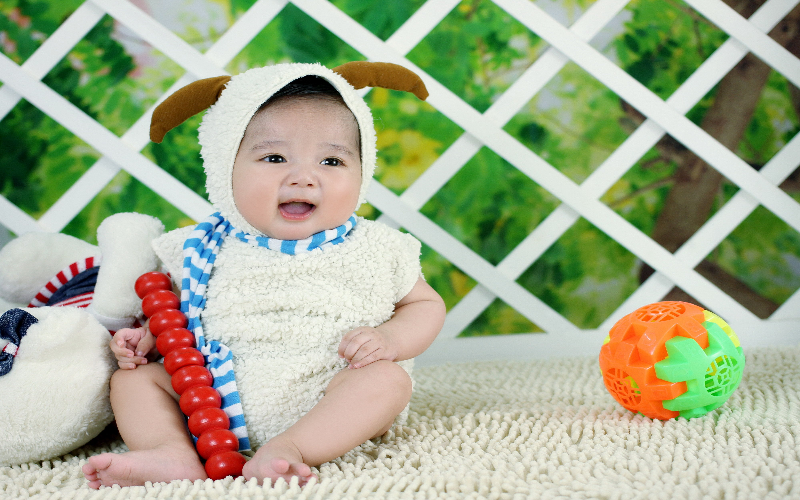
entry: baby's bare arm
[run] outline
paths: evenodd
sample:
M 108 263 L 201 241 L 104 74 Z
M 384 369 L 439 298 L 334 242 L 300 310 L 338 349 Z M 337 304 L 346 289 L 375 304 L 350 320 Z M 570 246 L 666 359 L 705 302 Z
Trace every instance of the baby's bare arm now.
M 359 368 L 378 360 L 398 361 L 412 358 L 424 352 L 431 344 L 442 327 L 446 311 L 443 299 L 420 277 L 410 292 L 395 305 L 395 313 L 391 319 L 375 328 L 363 326 L 346 333 L 339 346 L 339 355 L 349 361 L 351 368 Z

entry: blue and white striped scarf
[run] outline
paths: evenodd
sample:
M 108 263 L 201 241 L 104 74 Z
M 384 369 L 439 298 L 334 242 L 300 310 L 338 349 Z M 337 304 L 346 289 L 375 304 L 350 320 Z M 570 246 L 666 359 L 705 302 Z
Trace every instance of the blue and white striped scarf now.
M 250 445 L 241 403 L 233 371 L 233 355 L 226 346 L 215 340 L 205 341 L 200 315 L 206 304 L 206 289 L 213 266 L 224 238 L 231 232 L 239 240 L 255 246 L 267 248 L 292 255 L 343 242 L 346 235 L 356 224 L 355 213 L 342 225 L 336 228 L 319 232 L 303 240 L 280 240 L 263 236 L 255 236 L 236 230 L 218 211 L 204 221 L 199 223 L 184 243 L 183 250 L 184 261 L 181 288 L 181 309 L 188 318 L 188 329 L 194 334 L 197 347 L 205 357 L 206 365 L 213 377 L 213 386 L 222 396 L 222 408 L 230 418 L 230 429 L 238 438 L 240 451 L 250 450 Z

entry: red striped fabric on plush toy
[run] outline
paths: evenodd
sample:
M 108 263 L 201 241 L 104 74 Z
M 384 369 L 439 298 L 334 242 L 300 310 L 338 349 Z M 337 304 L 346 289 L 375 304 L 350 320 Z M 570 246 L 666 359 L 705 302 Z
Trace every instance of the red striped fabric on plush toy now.
M 97 279 L 97 275 L 101 261 L 101 256 L 87 258 L 71 264 L 60 271 L 40 290 L 28 306 L 33 307 L 53 306 L 60 307 L 74 307 L 85 308 L 91 304 Z

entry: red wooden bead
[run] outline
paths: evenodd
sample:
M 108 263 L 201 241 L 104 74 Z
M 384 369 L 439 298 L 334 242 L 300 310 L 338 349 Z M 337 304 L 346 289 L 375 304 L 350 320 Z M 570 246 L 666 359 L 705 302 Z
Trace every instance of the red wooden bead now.
M 190 432 L 195 436 L 199 436 L 205 432 L 214 429 L 221 429 L 225 430 L 229 429 L 230 423 L 229 418 L 222 409 L 216 408 L 203 408 L 196 411 L 189 416 L 188 425 Z
M 164 359 L 164 367 L 168 374 L 172 375 L 181 368 L 188 365 L 192 365 L 205 366 L 205 360 L 201 352 L 193 347 L 180 347 L 169 352 Z
M 174 349 L 182 347 L 195 347 L 195 337 L 190 331 L 184 328 L 172 328 L 161 333 L 156 340 L 156 346 L 160 354 L 165 356 Z
M 187 365 L 179 369 L 172 375 L 171 382 L 172 386 L 176 393 L 180 395 L 189 388 L 195 386 L 211 386 L 213 382 L 213 378 L 210 372 L 204 366 L 192 365 Z
M 173 328 L 185 328 L 189 322 L 186 317 L 180 310 L 174 309 L 162 309 L 154 314 L 149 321 L 149 329 L 156 337 L 166 330 Z
M 169 277 L 165 274 L 158 272 L 149 272 L 140 276 L 135 283 L 135 290 L 139 298 L 143 299 L 146 295 L 155 290 L 172 290 L 172 283 Z
M 162 290 L 160 289 L 152 291 L 146 295 L 142 301 L 142 310 L 145 316 L 149 318 L 159 311 L 165 309 L 180 309 L 180 300 L 177 295 L 170 290 Z
M 205 466 L 206 474 L 213 480 L 223 479 L 228 476 L 238 477 L 242 475 L 243 467 L 248 460 L 242 454 L 235 451 L 226 451 L 212 456 L 206 461 Z
M 195 386 L 186 389 L 180 398 L 179 405 L 184 415 L 190 416 L 196 411 L 203 408 L 221 408 L 221 398 L 217 390 L 209 386 Z
M 217 454 L 227 451 L 237 451 L 239 447 L 238 439 L 233 432 L 227 429 L 212 429 L 200 435 L 197 442 L 196 447 L 199 454 L 205 459 Z

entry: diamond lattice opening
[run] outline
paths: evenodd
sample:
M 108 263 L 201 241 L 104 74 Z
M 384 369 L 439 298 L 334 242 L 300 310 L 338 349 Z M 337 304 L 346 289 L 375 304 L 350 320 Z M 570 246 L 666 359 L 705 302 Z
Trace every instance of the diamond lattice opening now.
M 636 272 L 638 264 L 636 257 L 617 242 L 589 223 L 584 219 L 580 219 L 551 246 L 516 281 L 579 328 L 597 328 L 639 285 Z
M 159 0 L 138 0 L 135 5 L 196 49 L 201 52 L 207 51 L 236 21 L 256 1 L 240 0 L 236 2 L 225 3 L 212 0 L 174 0 L 167 2 Z
M 150 159 L 160 167 L 205 199 L 208 199 L 205 187 L 205 174 L 200 153 L 201 148 L 197 139 L 197 131 L 202 119 L 202 113 L 190 118 L 167 133 L 161 143 L 149 142 L 142 151 L 142 154 Z
M 423 242 L 421 246 L 421 254 L 420 258 L 422 271 L 428 284 L 436 290 L 444 301 L 448 311 L 453 307 L 478 283 L 445 258 Z
M 559 204 L 555 198 L 488 148 L 482 148 L 420 211 L 427 216 L 492 264 L 496 265 L 538 225 Z
M 618 96 L 574 63 L 569 63 L 503 128 L 526 146 L 576 182 L 581 184 L 629 135 L 625 128 L 628 123 L 628 118 Z
M 759 170 L 765 165 L 794 137 L 800 132 L 800 120 L 797 97 L 792 96 L 792 85 L 782 75 L 775 71 L 770 71 L 767 79 L 761 90 L 753 112 L 740 141 L 736 147 L 731 148 L 741 159 Z
M 362 60 L 366 58 L 297 7 L 288 3 L 276 17 L 239 52 L 225 68 L 233 75 L 241 73 L 251 68 L 261 67 L 279 63 L 295 62 L 310 63 L 318 62 L 327 67 L 332 68 L 350 61 Z
M 58 200 L 100 157 L 96 151 L 79 138 L 27 101 L 21 100 L 0 123 L 0 193 L 11 202 L 34 218 L 38 218 Z
M 492 3 L 464 0 L 430 33 L 407 55 L 410 60 L 480 112 L 484 112 L 539 55 L 546 46 L 538 37 L 504 11 Z
M 666 99 L 728 38 L 727 34 L 719 29 L 681 0 L 666 2 L 659 0 L 642 0 L 628 3 L 626 10 L 628 19 L 614 42 L 615 55 L 610 58 L 633 77 L 661 98 Z
M 375 178 L 398 196 L 432 165 L 441 155 L 462 133 L 462 129 L 429 104 L 406 92 L 393 91 L 382 88 L 373 88 L 365 98 L 372 111 L 375 121 L 378 154 Z
M 23 64 L 62 23 L 69 16 L 82 4 L 85 0 L 64 0 L 56 2 L 5 2 L 0 5 L 0 51 L 16 63 Z
M 165 231 L 196 224 L 197 222 L 181 212 L 166 200 L 126 172 L 121 170 L 112 180 L 65 228 L 62 232 L 84 240 L 93 244 L 97 242 L 96 229 L 104 219 L 114 214 L 122 212 L 135 212 L 152 216 L 157 218 L 165 225 Z
M 424 4 L 426 0 L 395 0 L 388 2 L 381 0 L 331 0 L 333 4 L 372 33 L 383 40 L 387 40 L 420 7 Z
M 670 188 L 674 182 L 674 175 L 677 165 L 672 157 L 666 152 L 676 143 L 671 137 L 665 136 L 656 146 L 652 148 L 634 165 L 601 197 L 601 201 L 645 234 L 651 234 L 658 216 L 663 207 Z
M 800 234 L 779 218 L 763 207 L 758 207 L 729 235 L 706 258 L 697 268 L 698 272 L 705 275 L 714 283 L 759 317 L 766 318 L 800 288 Z
M 120 136 L 133 125 L 184 72 L 182 68 L 144 41 L 123 25 L 106 15 L 48 74 L 42 81 L 48 85 L 116 135 Z

